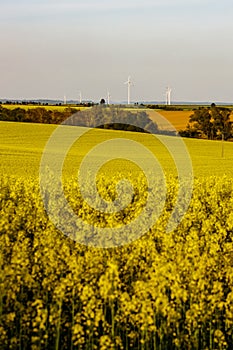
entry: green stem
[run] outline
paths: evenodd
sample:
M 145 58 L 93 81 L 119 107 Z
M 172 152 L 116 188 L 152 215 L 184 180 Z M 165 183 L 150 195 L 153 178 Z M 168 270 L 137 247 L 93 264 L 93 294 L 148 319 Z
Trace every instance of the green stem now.
M 59 314 L 58 321 L 57 330 L 56 337 L 55 350 L 59 350 L 60 333 L 61 319 L 62 302 L 62 299 L 59 303 Z

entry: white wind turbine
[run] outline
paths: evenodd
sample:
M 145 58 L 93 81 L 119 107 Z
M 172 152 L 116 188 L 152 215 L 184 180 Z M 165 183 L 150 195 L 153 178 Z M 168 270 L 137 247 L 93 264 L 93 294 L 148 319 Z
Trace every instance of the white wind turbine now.
M 66 105 L 67 104 L 66 95 L 64 95 L 64 105 Z
M 127 84 L 128 88 L 128 105 L 130 105 L 130 96 L 131 98 L 130 93 L 131 91 L 130 90 L 132 83 L 129 75 L 128 80 L 123 84 Z
M 82 95 L 80 90 L 79 92 L 79 102 L 81 105 L 82 101 Z
M 110 105 L 110 98 L 111 96 L 109 90 L 107 93 L 107 104 Z
M 167 87 L 166 90 L 166 105 L 171 105 L 171 95 L 172 89 L 169 87 Z

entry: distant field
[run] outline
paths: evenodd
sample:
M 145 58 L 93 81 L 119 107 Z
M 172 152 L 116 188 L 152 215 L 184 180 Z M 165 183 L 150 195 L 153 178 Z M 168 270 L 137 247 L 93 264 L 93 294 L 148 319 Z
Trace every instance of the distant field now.
M 0 122 L 0 137 L 1 139 L 0 152 L 1 161 L 0 166 L 0 173 L 22 177 L 38 177 L 39 166 L 42 153 L 48 139 L 57 126 L 53 125 L 34 124 L 7 122 Z M 165 172 L 175 174 L 175 167 L 171 157 L 159 141 L 156 141 L 154 136 L 136 133 L 94 129 L 86 135 L 88 136 L 83 137 L 76 148 L 74 147 L 70 152 L 66 166 L 66 173 L 75 176 L 81 160 L 88 151 L 97 144 L 114 137 L 125 138 L 131 139 L 140 142 L 151 150 L 155 154 L 162 166 Z M 233 175 L 233 143 L 229 142 L 224 142 L 225 154 L 224 158 L 221 158 L 221 142 L 217 141 L 212 141 L 192 139 L 184 139 L 192 159 L 195 176 L 204 176 L 215 175 L 220 176 L 223 174 Z M 112 171 L 122 170 L 126 167 L 118 160 L 117 170 L 115 167 Z M 125 149 L 126 157 L 128 150 Z
M 155 110 L 157 111 L 151 110 L 147 110 L 147 112 L 152 120 L 155 121 L 156 121 L 156 113 L 158 113 L 160 114 L 168 120 L 173 126 L 178 131 L 186 129 L 187 125 L 189 121 L 189 117 L 194 113 L 191 111 L 186 110 L 182 111 L 175 111 Z M 165 125 L 161 125 L 163 124 L 159 125 L 161 129 L 165 129 Z M 231 115 L 231 119 L 233 122 L 233 112 Z
M 189 117 L 193 114 L 193 109 L 199 107 L 198 105 L 195 105 L 191 106 L 178 106 L 176 107 L 184 108 L 184 110 L 178 111 L 168 111 L 160 109 L 155 110 L 151 109 L 143 108 L 138 109 L 140 111 L 144 110 L 149 116 L 153 121 L 157 122 L 156 114 L 159 114 L 166 118 L 168 122 L 170 122 L 174 128 L 178 131 L 186 129 L 187 125 L 189 121 Z M 164 124 L 158 124 L 161 129 L 166 129 L 166 123 Z M 133 108 L 127 108 L 127 109 L 132 111 L 136 111 L 137 109 Z M 232 110 L 232 106 L 223 106 L 221 107 L 226 107 Z M 231 119 L 233 122 L 233 112 L 231 115 Z
M 157 111 L 151 110 L 147 110 L 147 112 L 152 120 L 155 121 L 156 121 L 156 116 L 155 118 L 156 113 L 159 113 L 160 114 L 170 122 L 177 131 L 185 129 L 188 123 L 190 115 L 192 114 L 192 111 L 174 111 L 156 110 Z M 161 129 L 165 129 L 165 125 L 159 125 Z
M 50 111 L 57 110 L 61 112 L 65 110 L 67 108 L 73 108 L 79 110 L 83 110 L 89 107 L 83 107 L 68 105 L 60 105 L 62 106 L 50 105 L 46 106 L 42 105 L 23 105 L 19 104 L 11 105 L 5 105 L 5 104 L 1 106 L 8 109 L 12 109 L 11 110 L 16 108 L 20 108 L 28 110 L 29 109 L 41 108 L 45 108 L 47 110 L 52 110 Z

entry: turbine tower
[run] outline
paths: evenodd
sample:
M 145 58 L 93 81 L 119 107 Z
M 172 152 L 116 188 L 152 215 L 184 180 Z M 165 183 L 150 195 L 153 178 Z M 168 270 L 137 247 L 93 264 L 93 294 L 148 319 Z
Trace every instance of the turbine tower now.
M 110 105 L 110 92 L 108 90 L 107 95 L 107 104 Z
M 130 90 L 132 83 L 129 75 L 128 80 L 123 84 L 127 84 L 128 86 L 128 105 L 130 105 L 130 96 L 131 98 L 130 94 Z
M 82 95 L 80 90 L 79 92 L 79 102 L 81 105 L 82 101 Z
M 172 91 L 170 87 L 167 87 L 166 90 L 166 105 L 171 105 L 171 91 Z
M 64 95 L 64 105 L 66 105 L 67 104 L 66 95 Z

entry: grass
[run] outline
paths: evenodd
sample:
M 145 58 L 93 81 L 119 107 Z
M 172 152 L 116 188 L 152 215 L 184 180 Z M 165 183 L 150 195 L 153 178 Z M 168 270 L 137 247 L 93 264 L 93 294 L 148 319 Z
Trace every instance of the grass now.
M 55 125 L 34 124 L 7 122 L 0 122 L 0 135 L 1 139 L 0 152 L 1 161 L 0 164 L 0 174 L 13 175 L 20 177 L 26 177 L 31 176 L 38 179 L 40 162 L 43 150 L 49 138 L 56 127 Z M 133 140 L 140 142 L 154 153 L 165 172 L 175 174 L 176 172 L 174 163 L 171 156 L 162 144 L 154 136 L 137 133 L 106 130 L 96 129 L 92 129 L 77 142 L 71 149 L 64 165 L 64 173 L 68 175 L 76 175 L 78 169 L 81 161 L 88 151 L 100 143 L 112 138 L 124 138 Z M 192 139 L 184 139 L 186 145 L 191 157 L 193 164 L 194 174 L 196 177 L 213 175 L 220 176 L 223 174 L 233 176 L 233 143 L 229 142 L 224 142 L 224 158 L 221 157 L 222 147 L 221 141 L 212 141 Z M 124 160 L 120 159 L 115 162 L 107 163 L 105 171 L 122 171 L 122 169 L 128 170 Z M 126 156 L 130 156 L 126 144 L 123 152 Z M 106 149 L 106 154 L 111 155 L 111 150 Z M 79 128 L 80 133 L 84 128 Z M 63 146 L 61 141 L 61 151 Z M 138 157 L 140 160 L 140 153 Z

